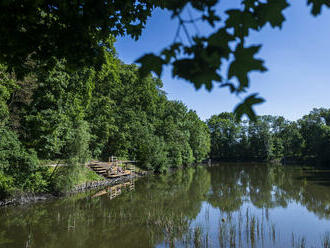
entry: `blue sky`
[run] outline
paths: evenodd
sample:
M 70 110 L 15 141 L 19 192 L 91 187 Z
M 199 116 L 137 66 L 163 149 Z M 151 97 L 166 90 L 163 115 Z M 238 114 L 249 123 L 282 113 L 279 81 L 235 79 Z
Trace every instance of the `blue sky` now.
M 250 44 L 264 44 L 257 57 L 263 58 L 268 69 L 267 73 L 250 73 L 251 86 L 247 93 L 253 93 L 257 92 L 266 99 L 266 102 L 255 107 L 256 113 L 260 115 L 267 114 L 283 116 L 290 120 L 296 120 L 314 108 L 322 107 L 330 108 L 330 31 L 329 27 L 330 21 L 330 10 L 323 9 L 322 14 L 315 18 L 310 13 L 310 8 L 306 6 L 306 0 L 292 1 L 290 7 L 283 12 L 287 20 L 281 29 L 273 29 L 268 26 L 260 32 L 251 33 L 249 40 Z M 168 94 L 169 99 L 181 100 L 190 108 L 195 110 L 204 121 L 213 114 L 232 110 L 241 101 L 238 97 L 229 93 L 228 89 L 220 88 L 216 86 L 209 92 L 203 88 L 196 91 L 192 84 L 183 80 L 173 79 L 170 72 L 170 68 L 166 68 L 161 77 L 164 84 L 164 89 Z M 127 37 L 119 38 L 115 45 L 120 59 L 127 63 L 131 63 L 144 54 L 150 52 L 158 52 L 173 42 L 178 23 L 176 19 L 172 20 L 168 12 L 155 10 L 153 16 L 147 21 L 147 26 L 139 40 L 135 41 Z M 220 12 L 230 7 L 238 7 L 240 0 L 222 0 L 219 6 Z M 201 34 L 208 34 L 211 29 L 205 25 L 197 24 Z M 189 32 L 194 33 L 193 26 Z

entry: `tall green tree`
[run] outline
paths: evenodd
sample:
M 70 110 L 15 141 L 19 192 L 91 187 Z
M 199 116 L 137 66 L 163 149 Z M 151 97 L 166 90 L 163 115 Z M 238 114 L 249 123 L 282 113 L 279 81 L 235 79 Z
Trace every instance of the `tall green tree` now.
M 310 162 L 319 162 L 325 165 L 329 162 L 330 147 L 329 136 L 329 109 L 321 108 L 314 109 L 307 115 L 295 122 L 287 120 L 279 116 L 257 116 L 255 121 L 247 120 L 236 122 L 233 114 L 223 113 L 213 116 L 207 121 L 211 134 L 211 157 L 218 160 L 263 161 L 281 160 L 285 163 Z
M 192 82 L 197 89 L 204 86 L 210 91 L 214 84 L 229 88 L 231 93 L 242 93 L 250 86 L 249 74 L 254 71 L 265 72 L 266 68 L 262 59 L 256 57 L 262 45 L 249 45 L 246 41 L 252 31 L 260 31 L 268 24 L 273 28 L 281 28 L 285 21 L 284 10 L 289 7 L 289 0 L 244 0 L 238 1 L 238 5 L 224 11 L 218 11 L 222 4 L 220 0 L 182 0 L 178 1 L 140 0 L 115 0 L 111 1 L 91 0 L 72 1 L 49 0 L 32 0 L 26 1 L 12 0 L 0 2 L 0 13 L 6 13 L 0 16 L 0 63 L 4 63 L 21 77 L 29 71 L 25 61 L 31 59 L 36 62 L 38 66 L 51 68 L 58 60 L 66 59 L 68 68 L 74 69 L 93 65 L 98 69 L 106 60 L 106 53 L 112 46 L 111 37 L 127 35 L 135 39 L 139 38 L 146 24 L 147 18 L 151 16 L 154 9 L 159 8 L 169 11 L 173 19 L 177 19 L 179 24 L 177 35 L 172 43 L 158 54 L 148 53 L 136 61 L 141 64 L 141 73 L 145 75 L 152 71 L 160 76 L 164 65 L 172 65 L 172 75 Z M 263 99 L 252 93 L 236 109 L 237 117 L 247 114 L 250 118 L 254 118 L 253 105 L 263 102 Z M 203 22 L 209 25 L 212 31 L 209 35 L 191 34 L 187 25 Z M 307 0 L 307 5 L 311 7 L 312 16 L 320 15 L 322 7 L 330 7 L 329 0 Z M 188 9 L 193 9 L 197 16 L 196 19 L 183 19 L 183 12 Z M 186 42 L 177 39 L 182 31 Z M 229 65 L 226 74 L 222 73 L 224 65 Z
M 235 146 L 238 142 L 241 126 L 236 120 L 235 116 L 231 113 L 224 112 L 218 115 L 213 115 L 207 122 L 210 129 L 211 137 L 211 156 L 215 158 L 222 159 L 234 159 L 236 156 L 234 149 Z

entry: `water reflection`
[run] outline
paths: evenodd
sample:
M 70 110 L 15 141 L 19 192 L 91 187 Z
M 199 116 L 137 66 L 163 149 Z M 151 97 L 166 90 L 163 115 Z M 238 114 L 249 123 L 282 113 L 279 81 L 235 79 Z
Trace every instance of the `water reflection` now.
M 290 202 L 294 201 L 306 207 L 308 210 L 313 212 L 321 218 L 330 218 L 330 186 L 324 182 L 330 183 L 330 171 L 326 170 L 318 170 L 306 169 L 299 167 L 294 167 L 251 165 L 238 166 L 234 164 L 215 167 L 209 170 L 211 177 L 211 190 L 207 200 L 212 206 L 217 207 L 223 211 L 236 211 L 240 209 L 245 201 L 251 202 L 256 208 L 264 208 L 287 207 Z
M 330 229 L 330 203 L 329 178 L 330 172 L 296 167 L 269 166 L 263 165 L 232 165 L 228 164 L 206 168 L 193 168 L 178 171 L 174 174 L 145 178 L 136 182 L 132 181 L 124 184 L 90 193 L 85 193 L 50 202 L 21 207 L 0 208 L 0 247 L 62 247 L 175 247 L 312 247 L 328 247 L 330 237 L 327 233 Z
M 107 195 L 109 198 L 111 200 L 120 195 L 124 192 L 129 191 L 133 191 L 135 188 L 135 183 L 136 179 L 132 178 L 130 181 L 115 185 L 106 187 L 106 188 L 101 190 L 97 192 L 91 196 L 92 198 L 99 197 L 103 195 Z

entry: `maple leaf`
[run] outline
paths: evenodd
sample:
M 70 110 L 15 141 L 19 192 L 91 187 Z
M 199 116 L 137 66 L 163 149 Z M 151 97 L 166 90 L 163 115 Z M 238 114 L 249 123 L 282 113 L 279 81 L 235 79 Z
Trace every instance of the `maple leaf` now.
M 242 91 L 243 90 L 249 86 L 249 82 L 248 73 L 252 71 L 258 71 L 263 72 L 267 70 L 264 66 L 264 61 L 259 59 L 255 59 L 254 56 L 259 50 L 262 46 L 253 46 L 245 48 L 240 47 L 240 45 L 238 45 L 234 53 L 235 59 L 231 64 L 228 71 L 228 78 L 230 79 L 235 76 L 238 80 L 240 84 L 238 91 Z

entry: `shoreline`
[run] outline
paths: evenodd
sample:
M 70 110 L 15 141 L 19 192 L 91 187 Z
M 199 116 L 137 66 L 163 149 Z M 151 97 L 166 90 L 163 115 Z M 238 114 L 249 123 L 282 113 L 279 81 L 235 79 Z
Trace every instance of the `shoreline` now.
M 11 206 L 26 205 L 35 203 L 52 199 L 57 199 L 65 197 L 95 189 L 100 188 L 107 186 L 111 186 L 126 182 L 135 178 L 137 179 L 151 174 L 147 172 L 148 173 L 137 174 L 128 176 L 124 176 L 119 178 L 102 180 L 88 182 L 76 186 L 68 192 L 58 194 L 56 193 L 32 193 L 26 192 L 20 193 L 7 199 L 0 201 L 0 207 Z

